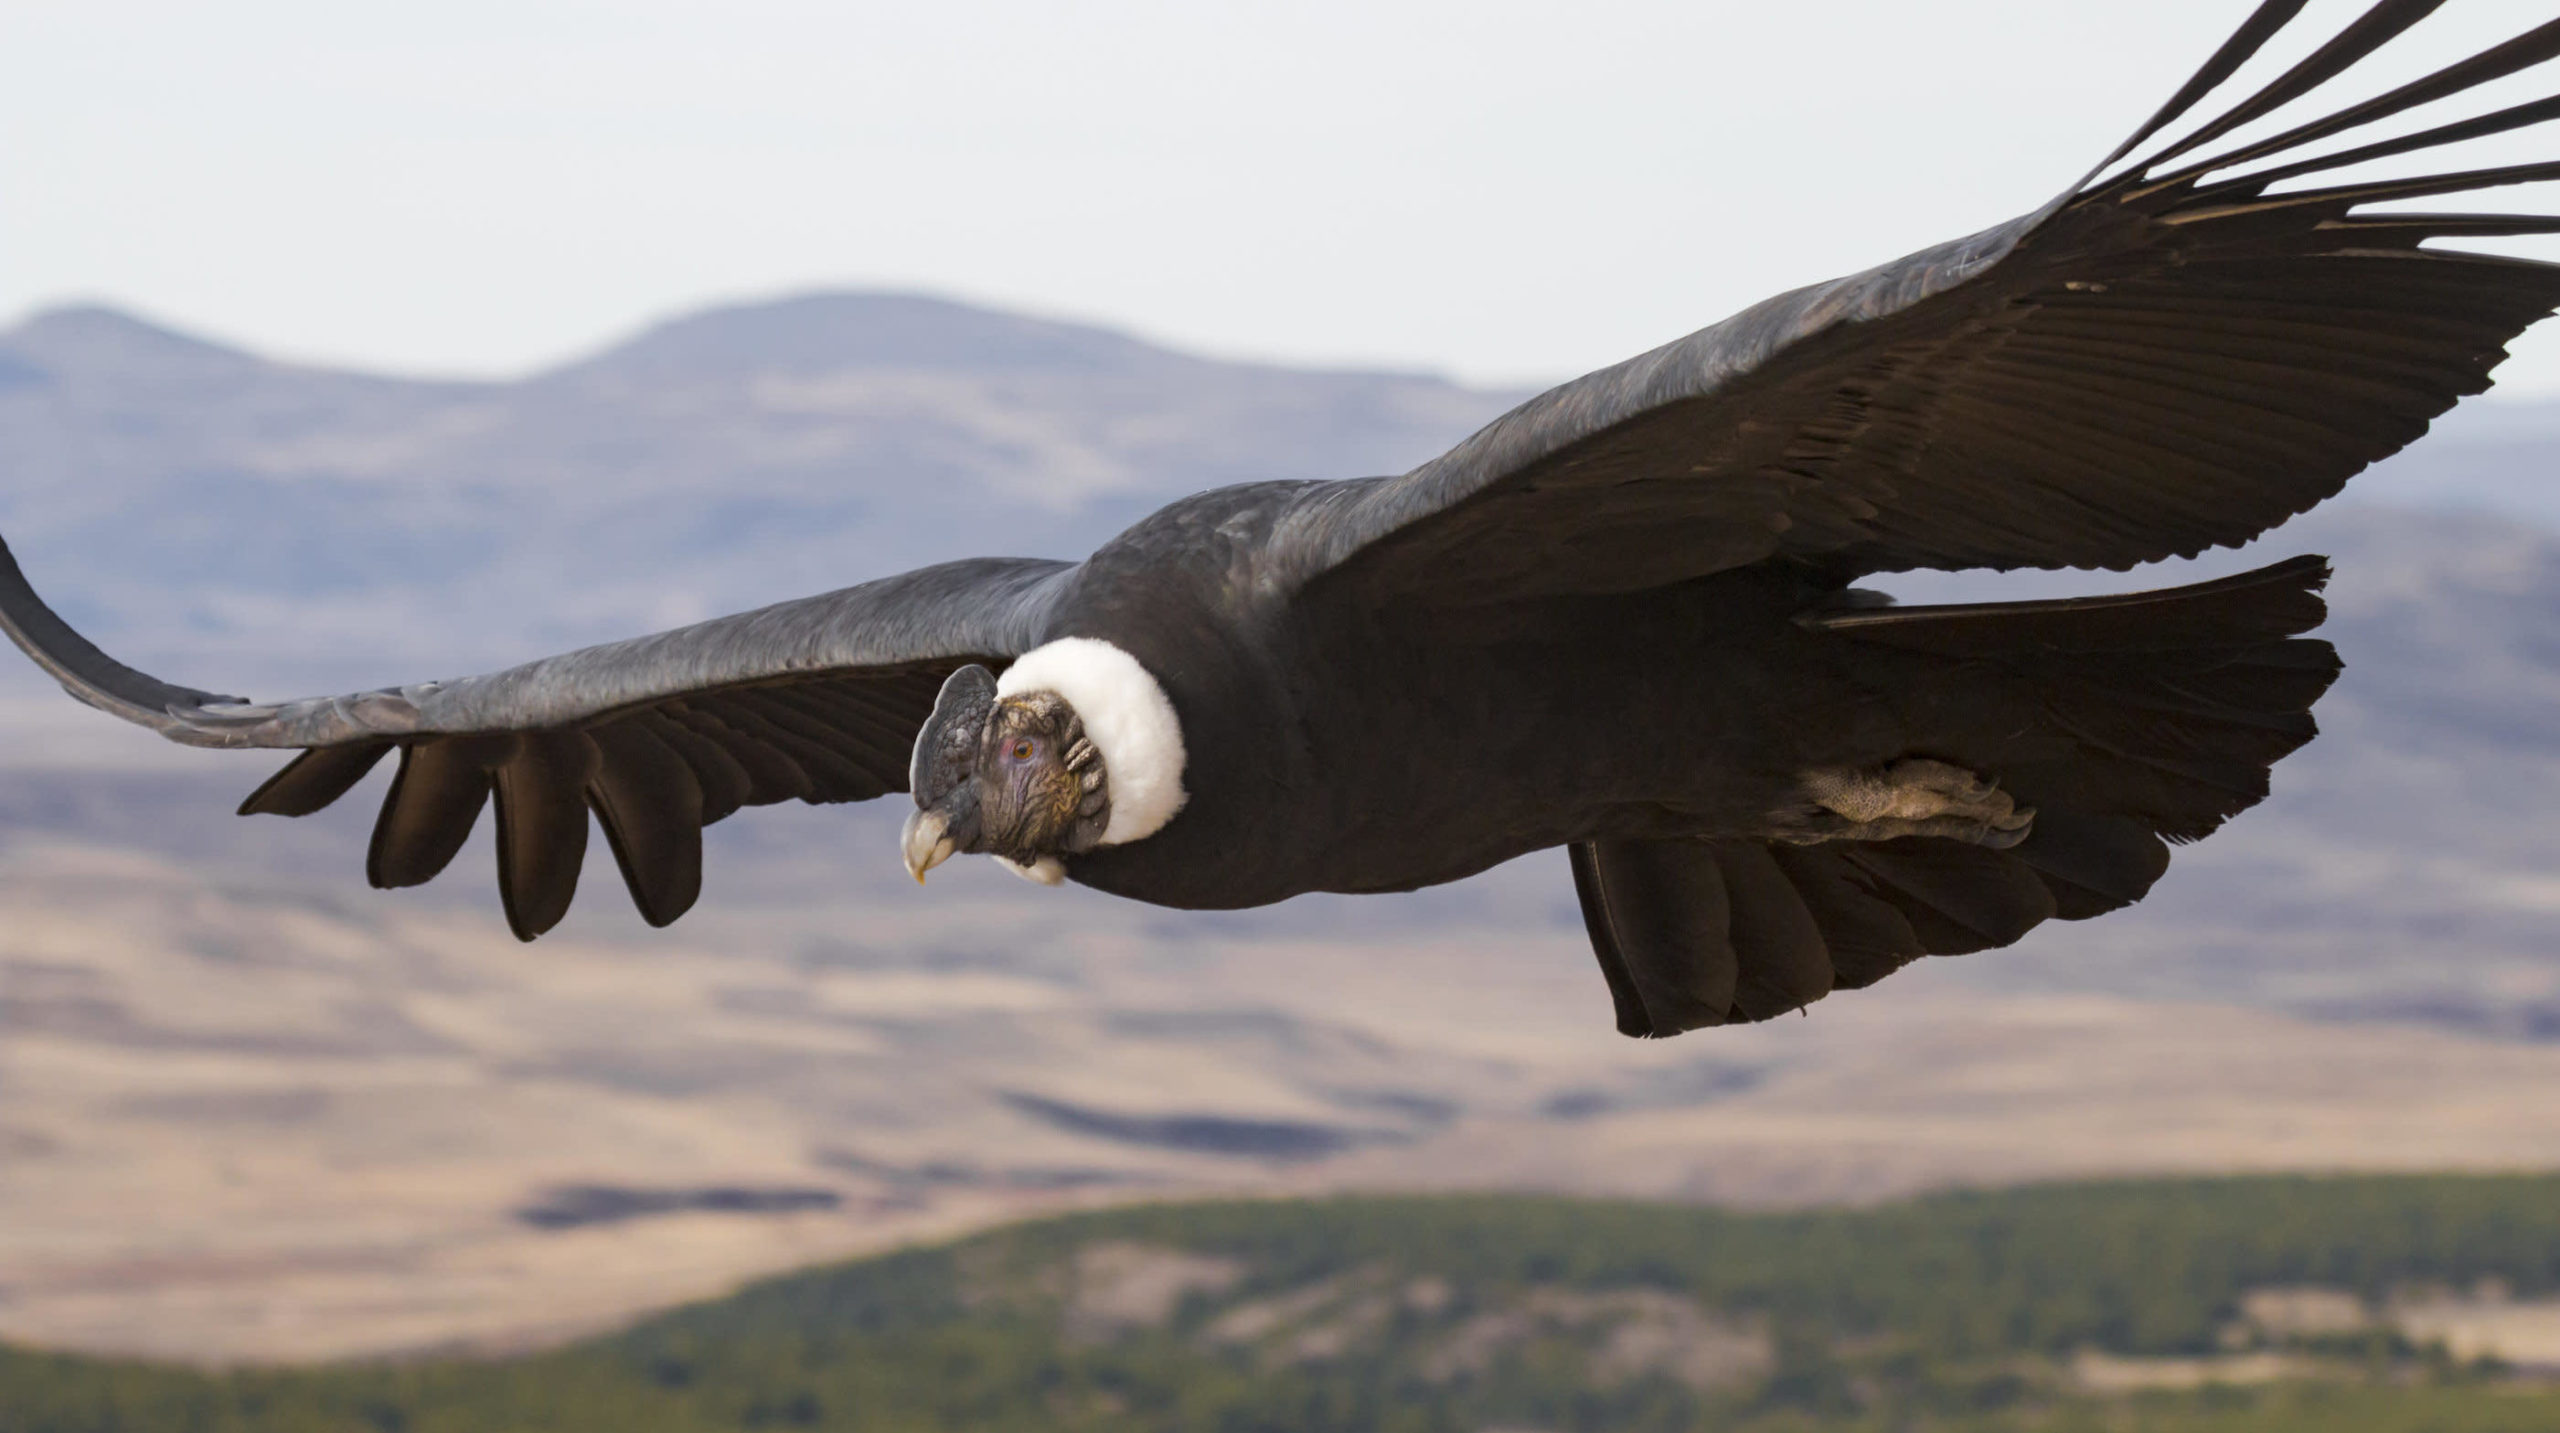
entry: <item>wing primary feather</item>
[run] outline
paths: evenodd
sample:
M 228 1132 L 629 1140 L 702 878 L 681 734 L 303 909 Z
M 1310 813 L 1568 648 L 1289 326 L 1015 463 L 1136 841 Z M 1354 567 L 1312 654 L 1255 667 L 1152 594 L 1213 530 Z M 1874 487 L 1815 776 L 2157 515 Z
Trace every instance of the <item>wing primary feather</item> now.
M 2364 126 L 2560 57 L 2560 21 L 2553 21 L 2407 85 L 2271 137 L 2198 162 L 2172 174 L 2152 176 L 2136 193 L 2148 192 L 2299 147 Z M 2242 182 L 2265 184 L 2307 173 L 2486 136 L 2540 122 L 2551 116 L 2537 113 L 2554 102 L 2546 99 L 2400 138 L 2245 177 Z
M 250 794 L 237 809 L 241 816 L 261 814 L 295 817 L 316 813 L 342 797 L 377 765 L 392 746 L 388 742 L 309 749 L 293 759 Z
M 491 771 L 511 756 L 519 739 L 511 733 L 486 736 L 448 738 L 402 743 L 400 762 L 377 819 L 368 852 L 368 881 L 377 888 L 402 888 L 422 884 L 441 872 L 461 849 L 491 792 Z
M 2190 111 L 2195 105 L 2225 82 L 2304 9 L 2309 0 L 2265 0 L 2249 18 L 2152 117 L 2094 168 L 2092 175 L 2109 169 L 2143 143 Z
M 2142 163 L 2145 172 L 2213 141 L 2301 97 L 2348 70 L 2440 8 L 2445 0 L 2383 0 L 2279 78 L 2230 110 Z
M 2234 177 L 2198 191 L 2209 194 L 2224 189 L 2258 189 L 2299 177 L 2492 136 L 2560 119 L 2560 96 L 2553 96 L 2412 134 Z M 2133 192 L 2134 196 L 2171 187 L 2288 147 L 2270 144 L 2203 163 L 2153 181 Z
M 678 919 L 697 901 L 701 888 L 705 794 L 692 762 L 653 730 L 630 722 L 597 729 L 593 735 L 604 759 L 585 789 L 587 800 L 604 832 L 635 905 L 648 925 L 663 927 Z
M 558 924 L 572 904 L 588 841 L 588 813 L 583 794 L 601 762 L 598 748 L 587 732 L 572 731 L 527 733 L 493 774 L 497 813 L 497 866 L 502 903 L 511 930 L 521 941 L 531 941 Z

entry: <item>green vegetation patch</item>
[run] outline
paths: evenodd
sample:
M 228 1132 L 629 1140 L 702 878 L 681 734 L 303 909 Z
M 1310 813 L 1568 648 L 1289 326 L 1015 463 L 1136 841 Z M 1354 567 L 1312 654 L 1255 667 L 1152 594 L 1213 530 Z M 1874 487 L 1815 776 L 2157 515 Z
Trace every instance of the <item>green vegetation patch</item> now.
M 2560 1398 L 2494 1358 L 2432 1342 L 2412 1307 L 2491 1309 L 2560 1296 L 2560 1177 L 2267 1178 L 2095 1184 L 1947 1195 L 1877 1209 L 1776 1214 L 1526 1197 L 1376 1198 L 1144 1206 L 1053 1220 L 783 1278 L 579 1346 L 511 1360 L 222 1373 L 0 1351 L 0 1433 L 226 1433 L 822 1429 L 1606 1430 L 1769 1429 L 2439 1430 L 2455 1433 L 2560 1428 Z

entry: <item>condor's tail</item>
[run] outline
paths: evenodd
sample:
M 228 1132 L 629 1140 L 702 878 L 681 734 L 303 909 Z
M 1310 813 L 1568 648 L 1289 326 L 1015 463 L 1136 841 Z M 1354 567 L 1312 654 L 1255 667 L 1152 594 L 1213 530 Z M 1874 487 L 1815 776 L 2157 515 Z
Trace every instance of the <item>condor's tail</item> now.
M 1863 988 L 1923 954 L 1958 954 L 2011 944 L 2048 918 L 2085 919 L 2138 901 L 2167 868 L 2169 844 L 2197 840 L 2268 795 L 2270 766 L 2317 733 L 2310 709 L 2341 669 L 2328 642 L 2300 636 L 2323 620 L 2327 560 L 2305 556 L 2229 579 L 2162 591 L 2061 601 L 1855 610 L 1807 619 L 1843 639 L 1909 655 L 1920 678 L 1906 706 L 1918 755 L 1982 773 L 2037 813 L 2028 838 L 2007 850 L 1934 837 L 1796 845 L 1755 840 L 1611 841 L 1577 844 L 1570 853 L 1587 926 L 1626 1035 L 1657 1036 L 1795 1011 L 1837 988 Z

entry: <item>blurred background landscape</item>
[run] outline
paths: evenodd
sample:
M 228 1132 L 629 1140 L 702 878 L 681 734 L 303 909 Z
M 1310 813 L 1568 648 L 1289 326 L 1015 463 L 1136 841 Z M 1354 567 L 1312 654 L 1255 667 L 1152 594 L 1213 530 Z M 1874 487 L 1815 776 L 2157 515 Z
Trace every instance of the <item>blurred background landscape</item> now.
M 486 837 L 427 888 L 364 887 L 371 789 L 308 821 L 230 816 L 272 759 L 183 750 L 84 709 L 0 651 L 0 1433 L 698 1433 L 777 1429 L 1485 1433 L 2548 1433 L 2560 1407 L 2560 325 L 2545 325 L 2433 436 L 2247 552 L 2137 573 L 1898 578 L 1909 601 L 2155 586 L 2309 550 L 2337 558 L 2330 636 L 2349 666 L 2266 804 L 2189 849 L 2140 907 L 1824 1000 L 1803 1018 L 1643 1044 L 1618 1037 L 1556 852 L 1428 893 L 1191 916 L 951 863 L 921 892 L 898 869 L 893 806 L 751 810 L 712 829 L 703 901 L 670 931 L 643 927 L 601 854 L 567 923 L 531 947 L 505 932 Z M 166 678 L 264 699 L 453 676 L 975 553 L 1076 555 L 1165 499 L 1224 482 L 1401 471 L 1543 386 L 1774 294 L 2017 214 L 2068 183 L 2179 85 L 2254 0 L 1735 3 L 1319 0 L 1267 5 L 449 0 L 432 11 L 299 0 L 0 5 L 0 533 L 62 613 L 116 655 Z M 2551 18 L 2527 0 L 2466 0 L 2331 85 L 2341 103 L 2383 92 Z M 2272 78 L 2370 6 L 2316 0 L 2239 82 Z M 2545 129 L 2471 143 L 2466 167 L 2549 160 Z M 2483 106 L 2542 100 L 2549 76 L 2525 71 L 2480 91 Z M 2560 258 L 2554 236 L 2479 245 Z
M 664 1391 L 665 1340 L 709 1338 L 700 1427 L 840 1418 L 865 1327 L 1004 1382 L 1045 1348 L 1051 1422 L 1213 1427 L 1143 1387 L 1314 1399 L 1245 1426 L 1387 1426 L 1354 1406 L 1400 1378 L 1440 1427 L 1688 1427 L 1702 1408 L 1864 1418 L 1890 1387 L 1943 1412 L 2043 1398 L 2154 1398 L 2234 1380 L 2322 1427 L 2318 1386 L 2439 1377 L 2484 1418 L 2553 1414 L 2531 1380 L 2560 1362 L 2560 1247 L 2545 1180 L 2100 1186 L 2056 1204 L 1892 1204 L 1929 1192 L 2122 1177 L 2560 1171 L 2560 487 L 2560 402 L 2486 400 L 2253 551 L 2141 573 L 1907 578 L 1887 585 L 1918 600 L 2151 586 L 2308 549 L 2338 560 L 2329 627 L 2349 669 L 2266 805 L 2191 849 L 2141 907 L 1822 1001 L 1806 1017 L 1646 1044 L 1615 1036 L 1559 854 L 1421 894 L 1195 916 L 1032 887 L 962 861 L 919 892 L 897 866 L 893 807 L 751 810 L 713 830 L 702 904 L 670 931 L 642 927 L 601 853 L 565 926 L 531 947 L 506 934 L 484 844 L 426 889 L 364 888 L 365 798 L 303 822 L 231 817 L 265 760 L 174 748 L 73 704 L 26 663 L 0 666 L 0 1344 L 216 1365 L 524 1355 L 790 1269 L 1066 1211 L 1200 1197 L 1521 1192 L 1766 1212 L 1712 1217 L 1629 1206 L 1526 1203 L 1270 1204 L 1101 1218 L 819 1279 L 552 1358 L 516 1386 L 581 1387 L 556 1359 Z M 48 310 L 0 335 L 0 528 L 40 591 L 111 653 L 166 678 L 267 699 L 453 675 L 978 552 L 1077 555 L 1162 500 L 1225 481 L 1401 471 L 1523 396 L 1412 373 L 1295 369 L 1199 358 L 1114 333 L 898 293 L 832 292 L 692 313 L 523 380 L 431 383 L 283 363 L 106 307 Z M 1797 1239 L 1812 1265 L 1921 1226 L 1971 1260 L 2036 1219 L 2089 1222 L 2091 1249 L 2203 1237 L 2230 1257 L 2167 1293 L 2088 1251 L 1964 1274 L 2016 1303 L 2012 1325 L 1939 1339 L 1951 1304 L 1791 1304 L 1713 1277 L 1708 1240 Z M 49 1399 L 101 1367 L 14 1356 L 0 1367 L 0 1429 L 104 1427 Z M 350 1423 L 363 1399 L 415 1412 L 426 1384 L 310 1391 L 313 1427 L 469 1426 L 483 1385 L 447 1392 L 449 1424 Z M 744 1333 L 789 1305 L 814 1338 L 753 1391 Z M 1478 1232 L 1397 1262 L 1379 1241 L 1397 1222 Z M 1002 1399 L 907 1426 L 1025 1426 Z M 141 1383 L 182 1403 L 216 1385 Z

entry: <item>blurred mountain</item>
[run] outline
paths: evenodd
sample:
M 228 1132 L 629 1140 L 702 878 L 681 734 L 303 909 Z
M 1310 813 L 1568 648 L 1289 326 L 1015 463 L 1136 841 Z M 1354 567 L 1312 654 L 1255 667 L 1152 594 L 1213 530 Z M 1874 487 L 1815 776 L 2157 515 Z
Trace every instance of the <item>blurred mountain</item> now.
M 979 554 L 1078 555 L 1172 495 L 1245 480 L 1353 475 L 1404 468 L 1440 450 L 1519 396 L 1474 391 L 1423 375 L 1309 372 L 1193 358 L 1111 332 L 896 294 L 826 294 L 717 310 L 667 322 L 588 359 L 511 384 L 418 382 L 282 365 L 101 308 L 53 310 L 0 335 L 0 528 L 47 595 L 112 649 L 224 690 L 363 685 L 447 675 L 847 584 L 934 561 Z

